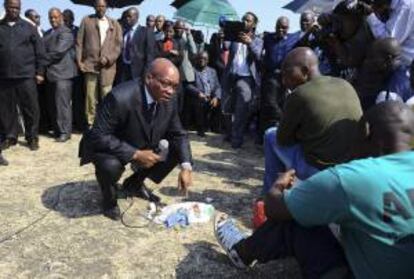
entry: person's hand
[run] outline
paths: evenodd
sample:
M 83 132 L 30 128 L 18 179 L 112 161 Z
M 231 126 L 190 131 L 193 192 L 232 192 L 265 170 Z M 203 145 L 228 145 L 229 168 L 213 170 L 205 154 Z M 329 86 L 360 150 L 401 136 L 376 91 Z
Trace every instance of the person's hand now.
M 85 71 L 86 73 L 86 68 L 84 64 L 85 63 L 79 62 L 77 64 L 80 71 L 84 73 Z
M 179 55 L 179 51 L 177 50 L 172 49 L 172 50 L 169 51 L 169 53 L 175 56 L 178 56 Z
M 200 92 L 199 92 L 198 96 L 201 100 L 202 99 L 206 101 L 207 99 L 207 97 L 204 93 Z
M 367 16 L 374 12 L 374 10 L 372 6 L 364 2 L 360 1 L 358 1 L 358 3 L 356 7 L 356 9 L 362 12 L 362 14 Z
M 181 194 L 187 196 L 188 194 L 188 189 L 192 184 L 192 170 L 182 169 L 179 174 L 178 179 L 178 189 Z
M 101 67 L 105 67 L 108 63 L 108 59 L 105 57 L 101 57 L 99 62 Z
M 291 169 L 283 173 L 280 173 L 277 179 L 273 185 L 273 186 L 283 192 L 284 190 L 289 189 L 291 188 L 296 180 L 295 170 L 293 169 Z
M 156 164 L 156 163 L 160 162 L 161 158 L 158 154 L 155 153 L 151 150 L 137 150 L 134 154 L 132 159 L 145 168 L 150 168 Z
M 239 32 L 238 38 L 241 43 L 249 45 L 247 44 L 249 44 L 253 41 L 252 40 L 251 36 L 247 33 L 241 32 L 240 34 Z
M 219 101 L 217 97 L 213 98 L 210 102 L 210 106 L 214 108 L 216 108 L 218 105 Z
M 36 83 L 38 84 L 42 84 L 44 81 L 44 77 L 41 75 L 36 75 Z

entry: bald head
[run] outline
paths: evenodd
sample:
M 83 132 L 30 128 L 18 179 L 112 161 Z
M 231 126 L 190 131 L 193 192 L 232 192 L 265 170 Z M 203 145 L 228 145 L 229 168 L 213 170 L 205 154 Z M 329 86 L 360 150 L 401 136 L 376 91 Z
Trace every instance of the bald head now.
M 311 11 L 306 11 L 302 13 L 300 19 L 300 23 L 301 31 L 304 32 L 308 32 L 313 25 L 314 25 L 315 19 L 315 14 Z
M 318 59 L 316 55 L 310 48 L 304 47 L 298 47 L 289 52 L 284 61 L 282 67 L 282 76 L 283 82 L 288 89 L 293 89 L 315 77 L 320 75 L 319 69 L 318 67 L 319 63 Z
M 279 38 L 279 39 L 285 37 L 289 29 L 289 25 L 290 23 L 288 18 L 284 16 L 282 16 L 277 19 L 275 27 L 276 37 Z
M 386 74 L 393 71 L 399 66 L 400 62 L 401 48 L 399 42 L 394 38 L 386 38 L 382 39 L 379 39 L 373 42 L 372 45 L 367 53 L 367 56 L 364 62 L 364 66 L 370 68 L 372 72 L 378 72 Z
M 360 122 L 359 129 L 358 153 L 359 157 L 378 156 L 396 153 L 410 150 L 414 135 L 414 113 L 409 106 L 401 102 L 395 101 L 386 101 L 374 106 L 365 113 Z
M 167 102 L 172 98 L 178 87 L 180 79 L 179 78 L 179 71 L 172 62 L 164 58 L 158 58 L 153 61 L 150 66 L 147 72 L 145 79 L 145 83 L 152 97 L 158 102 Z

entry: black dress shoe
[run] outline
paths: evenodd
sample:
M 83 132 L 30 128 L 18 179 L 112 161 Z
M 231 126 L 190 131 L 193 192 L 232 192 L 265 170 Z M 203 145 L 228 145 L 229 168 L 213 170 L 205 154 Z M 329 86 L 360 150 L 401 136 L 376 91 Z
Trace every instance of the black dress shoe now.
M 29 149 L 32 151 L 35 151 L 39 149 L 39 140 L 36 138 L 32 138 L 34 139 L 29 139 L 28 142 Z
M 115 221 L 119 221 L 121 218 L 121 214 L 120 209 L 118 205 L 116 205 L 116 206 L 108 208 L 104 208 L 103 213 L 103 215 L 110 219 Z
M 62 143 L 67 141 L 71 138 L 70 135 L 64 134 L 60 135 L 60 136 L 56 138 L 56 142 L 62 142 Z
M 11 138 L 7 138 L 1 143 L 0 148 L 1 150 L 5 150 L 17 144 L 17 139 Z
M 142 183 L 140 187 L 134 191 L 134 196 L 138 197 L 151 202 L 158 203 L 161 201 L 161 198 L 158 196 L 154 194 L 146 187 L 144 183 Z
M 197 135 L 201 137 L 206 137 L 206 135 L 204 131 L 199 131 L 198 130 Z
M 0 166 L 5 166 L 9 165 L 8 161 L 3 157 L 1 153 L 0 154 Z

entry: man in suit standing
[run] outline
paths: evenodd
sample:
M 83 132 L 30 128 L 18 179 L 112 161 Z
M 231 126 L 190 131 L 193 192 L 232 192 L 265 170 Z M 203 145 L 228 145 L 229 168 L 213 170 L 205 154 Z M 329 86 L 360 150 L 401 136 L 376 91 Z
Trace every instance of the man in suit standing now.
M 79 71 L 77 71 L 77 75 L 73 79 L 72 102 L 72 111 L 73 127 L 79 131 L 83 131 L 86 125 L 85 110 L 85 93 L 83 89 L 83 83 L 84 85 L 83 77 Z M 74 25 L 75 17 L 73 11 L 69 9 L 65 9 L 62 13 L 65 26 L 71 30 L 75 43 L 77 36 L 79 30 L 78 26 Z M 72 52 L 72 59 L 76 62 L 76 51 L 74 47 L 71 52 Z
M 48 109 L 50 117 L 53 121 L 56 141 L 61 142 L 65 142 L 70 139 L 72 128 L 72 119 L 71 102 L 73 83 L 72 78 L 77 75 L 77 67 L 73 58 L 72 53 L 74 46 L 74 39 L 71 30 L 63 24 L 63 18 L 60 10 L 56 8 L 49 9 L 49 20 L 52 28 L 45 33 L 43 40 L 45 46 L 47 66 L 46 70 L 47 86 L 47 92 L 49 103 Z
M 120 213 L 116 198 L 116 184 L 125 169 L 125 165 L 129 163 L 136 165 L 138 170 L 124 182 L 126 190 L 133 192 L 137 196 L 151 201 L 158 202 L 159 198 L 148 190 L 142 182 L 147 177 L 159 184 L 177 164 L 181 163 L 181 170 L 178 181 L 181 190 L 186 191 L 192 182 L 191 151 L 187 133 L 183 130 L 178 114 L 175 92 L 179 83 L 179 71 L 168 59 L 158 58 L 150 65 L 143 82 L 137 79 L 129 81 L 118 86 L 105 98 L 98 111 L 96 120 L 91 130 L 86 132 L 80 145 L 81 165 L 92 162 L 95 166 L 96 177 L 102 191 L 104 215 L 115 220 L 120 219 Z M 169 142 L 168 153 L 164 162 L 156 150 L 163 138 Z
M 127 29 L 124 35 L 124 40 L 122 52 L 122 69 L 121 82 L 127 81 L 136 78 L 142 79 L 144 77 L 144 73 L 149 64 L 154 60 L 155 52 L 155 41 L 153 29 L 142 26 L 140 26 L 138 22 L 139 18 L 139 11 L 134 7 L 127 10 L 125 18 Z
M 95 14 L 87 16 L 83 19 L 78 32 L 76 47 L 76 57 L 79 68 L 84 74 L 86 89 L 86 98 L 85 102 L 87 123 L 89 127 L 92 125 L 95 118 L 96 108 L 98 101 L 111 91 L 116 72 L 116 61 L 121 52 L 122 40 L 122 30 L 117 21 L 106 16 L 107 3 L 106 0 L 95 0 Z
M 6 11 L 6 15 L 0 22 L 0 132 L 1 148 L 5 149 L 17 143 L 17 123 L 18 117 L 16 107 L 18 105 L 22 113 L 25 126 L 25 137 L 31 150 L 35 150 L 39 149 L 38 140 L 39 116 L 38 91 L 37 93 L 36 82 L 41 83 L 44 79 L 44 47 L 40 37 L 33 25 L 22 19 L 20 15 L 21 4 L 20 0 L 5 0 L 4 7 Z
M 262 39 L 255 35 L 256 27 L 258 23 L 258 18 L 253 12 L 247 12 L 242 19 L 245 25 L 245 31 L 240 33 L 237 42 L 226 42 L 226 47 L 229 51 L 229 60 L 224 74 L 223 85 L 226 95 L 226 99 L 230 97 L 231 101 L 224 100 L 225 103 L 231 103 L 235 105 L 231 110 L 234 116 L 234 120 L 232 124 L 231 133 L 227 138 L 231 139 L 232 148 L 240 148 L 243 143 L 244 131 L 248 123 L 249 116 L 252 112 L 251 105 L 257 95 L 257 92 L 260 87 L 260 80 L 259 65 L 263 43 Z M 224 110 L 229 110 L 225 106 Z

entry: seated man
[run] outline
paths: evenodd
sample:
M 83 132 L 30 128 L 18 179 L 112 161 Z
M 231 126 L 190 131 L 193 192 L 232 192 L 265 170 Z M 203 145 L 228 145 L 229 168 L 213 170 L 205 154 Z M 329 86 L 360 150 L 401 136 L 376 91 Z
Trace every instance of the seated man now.
M 397 40 L 393 38 L 388 38 L 384 39 L 380 39 L 375 41 L 369 49 L 368 53 L 361 67 L 353 84 L 360 98 L 363 110 L 365 110 L 374 105 L 375 105 L 378 94 L 382 91 L 387 89 L 387 84 L 394 73 L 399 73 L 400 65 L 401 48 Z M 395 87 L 392 87 L 391 90 L 395 90 Z
M 129 163 L 138 164 L 138 169 L 124 184 L 128 190 L 140 197 L 151 201 L 158 202 L 159 198 L 150 192 L 142 182 L 147 177 L 159 184 L 177 164 L 181 163 L 182 170 L 179 175 L 179 187 L 185 191 L 192 182 L 191 167 L 191 151 L 187 134 L 183 129 L 178 116 L 176 99 L 174 94 L 179 82 L 179 73 L 176 67 L 168 60 L 159 57 L 152 63 L 145 76 L 145 81 L 132 80 L 118 86 L 105 98 L 92 128 L 86 132 L 80 145 L 81 165 L 92 162 L 95 166 L 96 178 L 102 190 L 104 215 L 115 220 L 120 219 L 120 212 L 117 203 L 116 184 L 124 171 L 124 166 Z M 169 141 L 168 156 L 164 162 L 156 150 L 162 138 Z
M 344 162 L 349 159 L 350 145 L 355 134 L 358 121 L 362 114 L 357 94 L 349 83 L 341 79 L 321 75 L 318 68 L 318 60 L 314 52 L 310 48 L 300 47 L 291 51 L 287 56 L 282 67 L 282 76 L 285 87 L 295 91 L 287 97 L 283 114 L 279 127 L 268 129 L 265 134 L 265 172 L 263 193 L 267 193 L 276 179 L 278 174 L 289 169 L 295 169 L 299 179 L 305 179 L 322 169 L 329 166 Z
M 216 113 L 219 105 L 219 101 L 221 97 L 221 86 L 216 71 L 212 68 L 208 67 L 209 57 L 207 51 L 202 51 L 196 56 L 195 77 L 195 82 L 188 85 L 188 92 L 192 94 L 192 108 L 194 112 L 197 131 L 197 134 L 202 137 L 205 137 L 205 132 L 212 124 L 210 121 L 214 113 Z
M 256 260 L 263 263 L 272 260 L 293 256 L 298 260 L 304 278 L 321 278 L 325 275 L 342 270 L 346 274 L 348 263 L 353 276 L 333 278 L 414 278 L 414 187 L 414 152 L 410 150 L 410 143 L 414 135 L 414 114 L 406 104 L 390 101 L 378 105 L 367 112 L 360 122 L 359 136 L 355 149 L 359 159 L 327 169 L 302 182 L 292 185 L 293 171 L 289 171 L 277 181 L 265 199 L 265 209 L 268 220 L 249 237 L 245 238 L 235 226 L 232 220 L 223 215 L 219 215 L 216 220 L 216 235 L 219 242 L 227 252 L 232 261 L 240 268 L 251 265 Z M 339 224 L 341 229 L 341 246 L 327 226 L 331 223 Z

